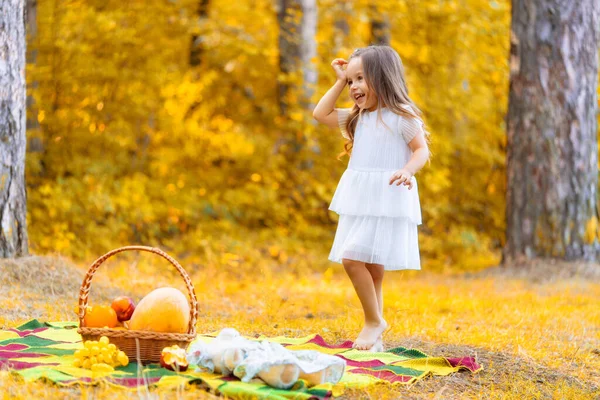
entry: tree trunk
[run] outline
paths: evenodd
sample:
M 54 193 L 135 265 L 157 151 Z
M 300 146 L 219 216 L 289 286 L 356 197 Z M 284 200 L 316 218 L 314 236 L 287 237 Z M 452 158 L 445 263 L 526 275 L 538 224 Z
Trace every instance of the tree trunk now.
M 371 5 L 371 44 L 376 45 L 390 45 L 390 31 L 389 20 L 388 16 L 382 13 L 378 10 L 377 6 Z
M 35 65 L 37 58 L 37 45 L 35 44 L 37 40 L 37 0 L 26 0 L 26 42 L 31 46 L 26 46 L 27 50 L 26 57 L 26 64 Z M 26 103 L 27 114 L 26 125 L 27 131 L 36 131 L 40 128 L 38 120 L 38 110 L 35 103 L 33 95 L 27 92 Z M 28 138 L 27 151 L 32 152 L 43 152 L 44 149 L 42 139 L 37 132 L 33 135 L 27 135 Z M 30 82 L 31 91 L 37 90 L 38 86 L 37 81 Z
M 511 44 L 509 108 L 507 118 L 507 226 L 504 261 L 545 257 L 572 259 L 597 260 L 599 255 L 597 194 L 598 180 L 597 113 L 598 43 L 600 35 L 600 0 L 513 0 Z
M 315 38 L 317 26 L 317 9 L 316 0 L 302 0 L 302 6 L 303 10 L 301 28 L 301 67 L 303 72 L 302 105 L 305 110 L 312 111 L 315 105 L 311 100 L 316 88 L 318 76 L 314 60 L 317 56 L 317 47 Z M 311 117 L 311 121 L 315 122 Z
M 311 98 L 317 83 L 317 72 L 312 60 L 317 55 L 315 38 L 317 21 L 317 13 L 316 0 L 279 0 L 278 7 L 279 39 L 279 65 L 283 78 L 278 84 L 280 113 L 283 116 L 288 116 L 290 104 L 300 103 L 305 110 L 311 110 Z M 301 87 L 293 85 L 294 79 L 302 77 Z
M 28 251 L 28 241 L 26 221 L 25 154 L 26 148 L 26 110 L 25 59 L 26 55 L 24 9 L 24 0 L 0 0 L 0 219 L 0 256 L 4 258 L 26 255 Z
M 202 57 L 203 50 L 202 41 L 202 36 L 198 35 L 193 35 L 191 40 L 190 59 L 190 66 L 195 67 L 200 66 Z M 201 24 L 208 18 L 209 0 L 199 0 L 197 12 L 197 16 L 199 24 Z
M 336 17 L 334 24 L 333 50 L 332 52 L 335 56 L 344 47 L 350 32 L 350 27 L 347 19 L 350 18 L 352 11 L 351 3 L 347 0 L 335 2 L 334 7 Z
M 279 0 L 278 20 L 279 26 L 279 36 L 278 40 L 279 54 L 279 67 L 284 79 L 278 82 L 278 93 L 280 113 L 283 117 L 288 115 L 288 104 L 293 100 L 290 92 L 291 86 L 289 80 L 290 75 L 294 74 L 298 69 L 298 61 L 300 57 L 300 41 L 299 37 L 302 8 L 301 0 Z

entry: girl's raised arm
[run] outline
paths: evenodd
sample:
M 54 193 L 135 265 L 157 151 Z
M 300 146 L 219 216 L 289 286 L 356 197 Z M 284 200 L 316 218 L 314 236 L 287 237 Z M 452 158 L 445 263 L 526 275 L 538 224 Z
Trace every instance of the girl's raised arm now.
M 313 116 L 317 121 L 333 128 L 338 127 L 338 112 L 334 109 L 336 100 L 337 100 L 347 83 L 346 74 L 342 67 L 347 64 L 347 61 L 343 59 L 338 58 L 333 60 L 331 64 L 336 73 L 337 77 L 336 83 L 332 86 L 320 100 L 313 110 Z

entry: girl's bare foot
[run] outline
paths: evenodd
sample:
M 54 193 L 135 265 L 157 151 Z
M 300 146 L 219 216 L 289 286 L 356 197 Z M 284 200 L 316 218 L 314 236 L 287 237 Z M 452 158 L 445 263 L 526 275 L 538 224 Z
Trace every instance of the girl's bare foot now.
M 369 350 L 369 352 L 384 352 L 384 348 L 382 338 L 382 336 L 380 336 L 375 343 Z
M 355 342 L 353 348 L 360 350 L 367 350 L 373 347 L 379 338 L 383 333 L 387 329 L 388 325 L 386 321 L 382 319 L 380 323 L 376 324 L 365 324 L 365 326 L 362 330 Z

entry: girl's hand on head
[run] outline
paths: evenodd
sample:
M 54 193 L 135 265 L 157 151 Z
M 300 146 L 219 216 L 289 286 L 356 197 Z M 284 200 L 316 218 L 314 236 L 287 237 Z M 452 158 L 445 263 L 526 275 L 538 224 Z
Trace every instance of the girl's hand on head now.
M 345 60 L 341 58 L 337 58 L 332 61 L 331 65 L 335 71 L 337 76 L 337 79 L 346 82 L 347 80 L 346 72 L 343 68 L 343 66 L 348 64 L 349 63 Z
M 408 170 L 403 168 L 395 172 L 390 179 L 389 184 L 390 186 L 394 183 L 398 186 L 402 184 L 405 186 L 408 186 L 409 191 L 411 188 L 412 190 L 413 184 L 411 179 L 414 175 L 409 171 Z

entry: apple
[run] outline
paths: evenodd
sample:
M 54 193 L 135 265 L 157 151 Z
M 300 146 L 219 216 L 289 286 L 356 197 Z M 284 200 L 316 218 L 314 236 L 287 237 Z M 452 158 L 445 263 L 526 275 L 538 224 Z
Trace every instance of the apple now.
M 176 345 L 172 345 L 174 346 L 166 347 L 161 351 L 160 365 L 164 368 L 168 369 L 172 371 L 177 371 L 182 372 L 187 370 L 188 366 L 188 362 L 186 358 L 186 354 L 185 350 Z
M 115 311 L 117 315 L 118 321 L 122 322 L 130 320 L 131 317 L 135 309 L 135 304 L 132 299 L 126 296 L 119 296 L 113 300 L 111 306 Z

